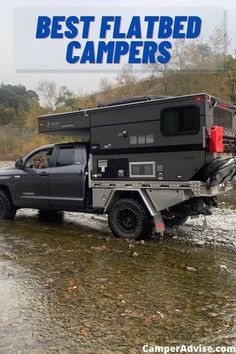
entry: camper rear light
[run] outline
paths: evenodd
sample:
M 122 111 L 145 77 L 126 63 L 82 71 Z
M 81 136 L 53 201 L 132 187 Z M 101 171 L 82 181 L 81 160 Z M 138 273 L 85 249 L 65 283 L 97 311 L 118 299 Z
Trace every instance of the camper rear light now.
M 209 102 L 209 97 L 207 96 L 198 96 L 194 98 L 194 101 L 198 103 L 203 102 Z
M 213 153 L 223 153 L 224 151 L 224 146 L 223 141 L 224 131 L 223 127 L 219 126 L 213 126 L 209 128 L 209 151 Z
M 218 102 L 218 107 L 223 108 L 229 109 L 231 106 L 228 104 L 224 102 L 220 102 L 219 104 Z

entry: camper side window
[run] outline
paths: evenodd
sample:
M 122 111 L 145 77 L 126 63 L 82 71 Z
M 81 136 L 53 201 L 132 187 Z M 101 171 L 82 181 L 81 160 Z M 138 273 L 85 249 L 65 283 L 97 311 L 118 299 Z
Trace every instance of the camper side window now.
M 199 129 L 200 121 L 200 116 L 198 107 L 194 106 L 183 106 L 181 107 L 177 107 L 165 109 L 162 111 L 161 118 L 161 130 L 163 135 L 168 136 L 175 135 L 194 134 L 198 133 Z

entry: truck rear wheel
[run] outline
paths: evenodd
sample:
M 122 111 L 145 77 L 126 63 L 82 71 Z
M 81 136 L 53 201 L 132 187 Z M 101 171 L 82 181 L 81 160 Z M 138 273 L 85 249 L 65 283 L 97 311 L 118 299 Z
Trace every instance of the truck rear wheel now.
M 133 199 L 125 198 L 118 201 L 111 210 L 108 215 L 108 220 L 110 228 L 114 235 L 119 238 L 134 239 L 139 239 L 147 237 L 150 232 L 151 228 L 150 219 L 145 209 L 142 204 Z
M 7 192 L 0 190 L 0 219 L 10 220 L 14 219 L 14 218 L 16 214 L 16 209 L 11 200 L 11 198 Z

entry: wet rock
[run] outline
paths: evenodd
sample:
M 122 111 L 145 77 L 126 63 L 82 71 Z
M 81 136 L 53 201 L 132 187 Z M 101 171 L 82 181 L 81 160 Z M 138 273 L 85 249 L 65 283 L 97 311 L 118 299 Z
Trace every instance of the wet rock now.
M 225 338 L 223 343 L 225 344 L 223 345 L 229 346 L 233 346 L 233 344 L 232 340 L 231 340 L 227 338 Z
M 193 267 L 187 266 L 186 269 L 188 271 L 196 272 L 197 270 L 197 269 Z
M 91 250 L 100 251 L 102 251 L 108 248 L 104 245 L 102 246 L 97 246 L 99 247 L 93 246 L 92 245 Z
M 71 292 L 75 291 L 77 288 L 77 286 L 75 285 L 73 286 L 68 287 L 68 291 Z
M 137 251 L 136 253 L 135 251 L 133 254 L 133 257 L 137 257 L 138 255 Z
M 11 270 L 9 270 L 7 275 L 9 276 L 7 277 L 15 277 L 15 273 Z
M 205 241 L 203 240 L 196 240 L 195 243 L 197 246 L 201 246 L 205 245 Z
M 98 278 L 97 280 L 101 282 L 106 282 L 108 280 L 105 278 Z
M 50 278 L 50 279 L 47 280 L 45 284 L 45 286 L 47 289 L 52 288 L 54 281 L 54 280 Z
M 224 271 L 228 270 L 227 266 L 222 264 L 220 266 L 220 270 Z
M 166 317 L 164 314 L 159 311 L 156 312 L 156 313 L 161 319 L 165 319 Z
M 211 328 L 205 328 L 203 331 L 205 335 L 205 336 L 209 336 L 213 334 L 213 329 Z
M 220 315 L 217 313 L 209 313 L 208 315 L 211 317 L 215 318 Z
M 105 341 L 110 342 L 114 339 L 114 335 L 110 334 L 105 337 L 104 338 Z
M 125 241 L 130 244 L 136 243 L 134 242 L 136 241 L 129 239 L 127 239 L 126 237 Z

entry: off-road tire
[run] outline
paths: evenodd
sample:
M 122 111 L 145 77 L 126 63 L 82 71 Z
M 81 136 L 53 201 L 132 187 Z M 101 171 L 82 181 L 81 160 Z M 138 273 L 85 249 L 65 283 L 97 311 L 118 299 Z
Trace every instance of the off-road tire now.
M 163 220 L 167 228 L 171 228 L 178 227 L 184 224 L 188 220 L 188 216 L 177 216 L 169 217 L 166 215 L 161 215 L 163 216 Z
M 108 222 L 111 230 L 115 236 L 119 238 L 132 239 L 144 239 L 149 235 L 151 230 L 151 226 L 150 217 L 144 207 L 141 203 L 133 199 L 128 198 L 124 198 L 119 200 L 113 207 L 110 211 L 108 215 Z
M 13 220 L 16 214 L 16 209 L 12 202 L 10 195 L 6 192 L 2 190 L 0 190 L 0 220 Z

